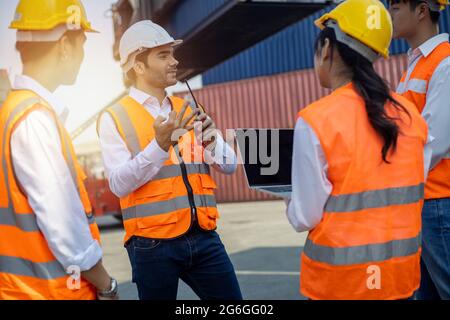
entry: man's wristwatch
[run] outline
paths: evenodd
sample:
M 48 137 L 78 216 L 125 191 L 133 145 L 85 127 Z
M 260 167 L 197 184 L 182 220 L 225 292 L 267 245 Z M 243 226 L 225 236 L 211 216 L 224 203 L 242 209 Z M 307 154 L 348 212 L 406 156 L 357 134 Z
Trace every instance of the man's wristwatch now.
M 117 281 L 113 278 L 112 277 L 110 281 L 111 285 L 111 289 L 109 290 L 103 290 L 105 291 L 98 290 L 97 293 L 98 297 L 103 298 L 111 298 L 116 296 L 118 291 L 118 285 Z

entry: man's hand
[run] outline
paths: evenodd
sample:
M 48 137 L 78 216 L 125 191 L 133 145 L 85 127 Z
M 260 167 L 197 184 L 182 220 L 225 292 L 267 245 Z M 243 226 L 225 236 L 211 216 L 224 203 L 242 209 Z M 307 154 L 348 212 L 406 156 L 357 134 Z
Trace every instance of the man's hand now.
M 193 125 L 188 123 L 196 116 L 200 113 L 201 109 L 194 109 L 184 120 L 183 118 L 190 103 L 185 102 L 178 116 L 175 111 L 171 111 L 167 120 L 163 117 L 159 116 L 155 119 L 153 127 L 155 131 L 155 138 L 158 144 L 164 151 L 168 152 L 171 146 L 175 145 L 178 141 L 172 138 L 174 132 L 180 129 L 185 129 L 183 130 L 189 131 L 193 129 Z
M 211 151 L 214 151 L 217 141 L 217 130 L 215 122 L 206 113 L 202 112 L 195 120 L 197 123 L 198 121 L 203 122 L 201 126 L 195 127 L 196 139 L 201 140 L 204 147 Z

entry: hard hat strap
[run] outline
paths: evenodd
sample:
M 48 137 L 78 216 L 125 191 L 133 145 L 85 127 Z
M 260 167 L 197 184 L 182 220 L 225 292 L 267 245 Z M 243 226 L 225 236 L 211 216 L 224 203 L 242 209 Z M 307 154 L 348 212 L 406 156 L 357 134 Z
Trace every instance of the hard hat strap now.
M 133 68 L 136 61 L 137 56 L 145 51 L 146 51 L 150 48 L 140 47 L 137 51 L 133 52 L 129 57 L 127 61 L 122 67 L 122 68 L 125 74 Z
M 329 20 L 324 23 L 326 27 L 334 29 L 337 41 L 345 44 L 366 58 L 373 63 L 381 56 L 373 50 L 356 39 L 345 34 L 339 27 L 336 21 L 332 20 Z

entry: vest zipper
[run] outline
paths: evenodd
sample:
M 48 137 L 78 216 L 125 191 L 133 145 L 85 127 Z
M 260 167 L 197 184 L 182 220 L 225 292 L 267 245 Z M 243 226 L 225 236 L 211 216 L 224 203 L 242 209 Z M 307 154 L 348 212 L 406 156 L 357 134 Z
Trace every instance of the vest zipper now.
M 180 165 L 182 173 L 183 180 L 186 187 L 188 193 L 188 197 L 191 209 L 192 222 L 193 222 L 197 221 L 196 209 L 193 192 L 192 187 L 189 182 L 187 173 L 186 164 L 183 162 L 181 162 Z M 191 222 L 191 227 L 192 225 L 192 223 Z
M 192 187 L 188 179 L 188 177 L 186 165 L 183 160 L 181 153 L 178 147 L 178 145 L 174 146 L 174 148 L 178 157 L 182 174 L 183 181 L 187 190 L 189 202 L 191 210 L 191 223 L 189 228 L 188 231 L 191 229 L 195 221 L 197 221 L 197 214 Z M 174 110 L 173 104 L 170 98 L 169 100 L 171 105 L 171 109 Z

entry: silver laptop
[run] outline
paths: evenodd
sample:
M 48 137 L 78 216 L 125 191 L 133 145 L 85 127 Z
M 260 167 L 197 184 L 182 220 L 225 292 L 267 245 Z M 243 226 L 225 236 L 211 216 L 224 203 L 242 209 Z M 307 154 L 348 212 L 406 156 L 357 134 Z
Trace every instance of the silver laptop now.
M 235 136 L 238 146 L 247 181 L 249 188 L 278 197 L 286 198 L 291 196 L 292 188 L 291 181 L 293 141 L 294 129 L 243 129 L 235 129 Z

